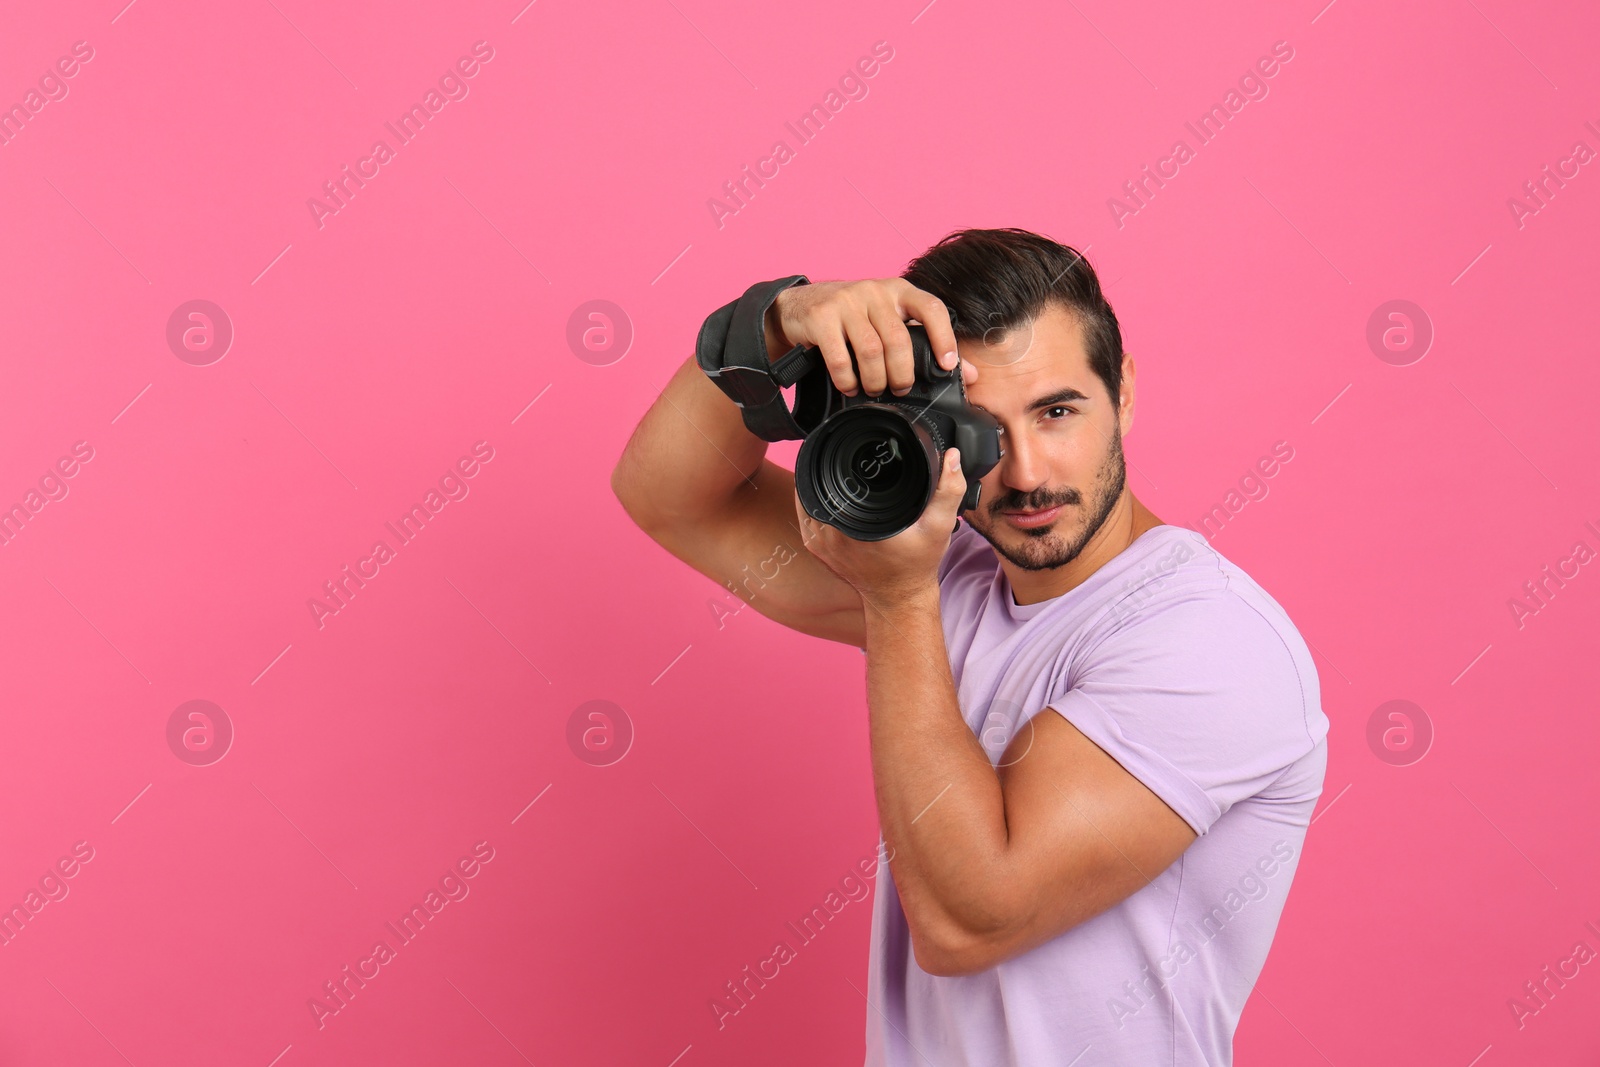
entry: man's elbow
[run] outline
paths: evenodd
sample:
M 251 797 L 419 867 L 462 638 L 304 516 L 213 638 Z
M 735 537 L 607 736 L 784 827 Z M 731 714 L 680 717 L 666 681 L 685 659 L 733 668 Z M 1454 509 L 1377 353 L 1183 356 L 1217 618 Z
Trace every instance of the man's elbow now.
M 629 458 L 625 452 L 613 468 L 610 477 L 610 486 L 613 494 L 628 516 L 640 529 L 648 531 L 653 520 L 651 515 L 646 509 L 640 494 L 634 491 L 635 479 L 629 469 Z
M 614 465 L 611 471 L 609 481 L 610 487 L 615 497 L 626 508 L 629 503 L 629 492 L 628 457 L 625 452 Z
M 914 957 L 919 967 L 928 974 L 941 977 L 960 977 L 976 974 L 991 969 L 1005 958 L 1001 950 L 1007 939 L 1008 923 L 998 912 L 990 911 L 964 922 L 949 919 L 912 927 L 911 936 Z
M 964 977 L 987 971 L 1000 962 L 987 941 L 977 935 L 971 935 L 958 942 L 933 944 L 913 938 L 913 952 L 918 965 L 925 973 L 940 977 Z

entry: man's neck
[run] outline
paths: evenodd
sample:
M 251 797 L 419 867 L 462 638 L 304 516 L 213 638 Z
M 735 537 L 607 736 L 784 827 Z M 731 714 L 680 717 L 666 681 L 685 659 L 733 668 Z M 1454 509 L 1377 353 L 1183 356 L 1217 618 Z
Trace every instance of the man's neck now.
M 1080 585 L 1103 566 L 1127 548 L 1143 533 L 1164 523 L 1130 493 L 1126 494 L 1075 560 L 1056 568 L 1033 571 L 1021 569 L 1002 557 L 999 561 L 1011 587 L 1014 601 L 1019 606 L 1026 606 L 1063 595 Z

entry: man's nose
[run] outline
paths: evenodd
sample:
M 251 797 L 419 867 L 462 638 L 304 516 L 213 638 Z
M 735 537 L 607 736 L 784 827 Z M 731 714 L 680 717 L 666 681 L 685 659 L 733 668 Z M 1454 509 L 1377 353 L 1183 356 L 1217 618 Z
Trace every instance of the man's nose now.
M 1002 451 L 1000 463 L 1002 481 L 1006 486 L 1026 493 L 1038 487 L 1045 479 L 1045 469 L 1042 456 L 1032 449 L 1030 444 L 1022 436 L 1014 437 L 1009 433 L 1002 433 L 1000 440 Z

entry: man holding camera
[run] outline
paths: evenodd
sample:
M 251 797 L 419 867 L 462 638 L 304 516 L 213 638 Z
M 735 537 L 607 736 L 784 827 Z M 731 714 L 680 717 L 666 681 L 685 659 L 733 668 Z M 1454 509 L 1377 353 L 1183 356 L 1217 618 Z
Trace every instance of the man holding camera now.
M 1081 254 L 1027 230 L 962 230 L 934 245 L 898 278 L 751 288 L 770 303 L 733 313 L 733 329 L 707 323 L 698 354 L 684 363 L 632 436 L 611 485 L 634 522 L 665 549 L 724 586 L 748 561 L 791 545 L 795 556 L 749 600 L 780 624 L 866 651 L 869 737 L 884 856 L 873 913 L 866 1061 L 868 1065 L 1231 1065 L 1233 1030 L 1265 959 L 1322 788 L 1328 725 L 1309 651 L 1279 604 L 1196 532 L 1162 523 L 1127 488 L 1121 441 L 1134 421 L 1135 367 L 1092 269 Z M 767 460 L 755 411 L 790 426 L 800 421 L 771 407 L 775 388 L 716 380 L 741 355 L 704 354 L 708 334 L 732 351 L 756 313 L 777 385 L 789 385 L 792 349 L 819 349 L 832 390 L 884 404 L 921 394 L 920 365 L 965 394 L 967 406 L 992 422 L 999 458 L 964 462 L 956 446 L 929 455 L 926 506 L 909 526 L 876 540 L 857 539 L 815 516 L 797 493 L 795 475 Z M 870 496 L 877 470 L 863 471 L 858 486 Z M 915 452 L 893 457 L 918 475 Z M 975 502 L 964 470 L 979 472 Z

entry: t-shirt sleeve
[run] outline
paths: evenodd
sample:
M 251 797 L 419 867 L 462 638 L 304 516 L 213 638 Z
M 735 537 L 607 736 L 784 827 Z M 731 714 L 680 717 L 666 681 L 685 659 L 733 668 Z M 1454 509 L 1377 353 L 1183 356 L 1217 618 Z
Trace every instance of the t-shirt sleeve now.
M 1225 592 L 1152 607 L 1120 625 L 1087 654 L 1069 690 L 1049 704 L 1156 794 L 1201 835 L 1236 802 L 1259 793 L 1316 744 L 1308 727 L 1308 710 L 1318 697 L 1305 691 L 1295 659 L 1280 632 L 1241 597 Z

